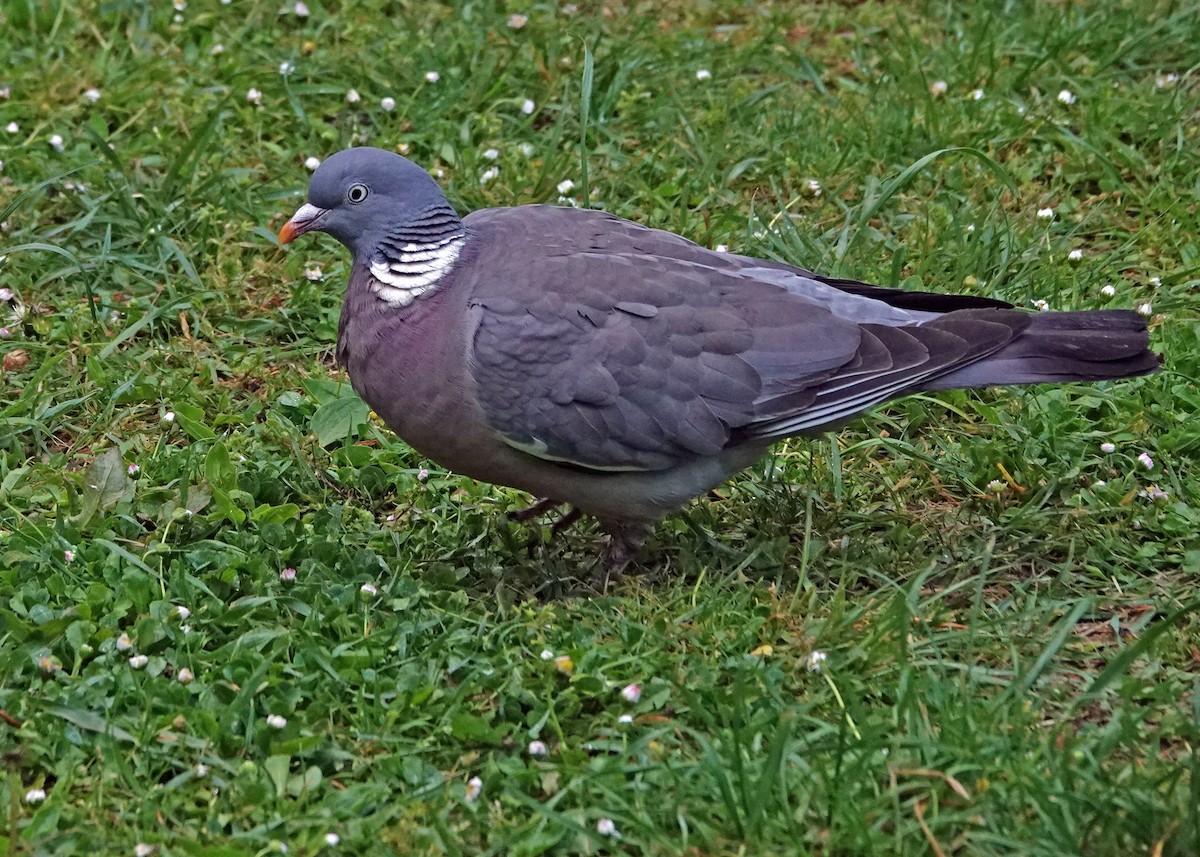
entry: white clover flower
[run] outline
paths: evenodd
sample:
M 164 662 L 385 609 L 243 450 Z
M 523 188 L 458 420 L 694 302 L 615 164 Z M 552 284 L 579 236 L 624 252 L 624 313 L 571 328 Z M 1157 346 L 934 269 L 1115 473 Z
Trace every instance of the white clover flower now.
M 1143 316 L 1150 316 L 1153 311 L 1151 302 L 1143 302 L 1136 307 L 1136 311 Z
M 175 612 L 181 621 L 185 621 L 191 616 L 191 609 L 180 605 L 175 606 Z
M 1069 261 L 1076 262 L 1082 260 L 1084 256 L 1082 249 L 1075 249 L 1068 252 L 1067 258 Z
M 301 18 L 305 18 L 309 16 L 310 12 L 309 7 L 304 3 L 299 0 L 293 4 L 293 11 L 294 15 Z
M 1111 442 L 1102 442 L 1099 447 L 1102 453 L 1109 454 L 1113 454 L 1116 450 L 1116 445 Z
M 287 719 L 281 715 L 275 714 L 271 714 L 267 716 L 266 721 L 267 725 L 276 730 L 283 729 L 287 724 Z
M 475 776 L 468 780 L 466 787 L 465 799 L 469 802 L 473 802 L 477 800 L 481 793 L 484 785 L 482 780 L 479 776 Z
M 707 69 L 697 69 L 695 73 L 695 77 L 697 81 L 706 81 L 712 78 L 711 72 Z
M 376 586 L 369 582 L 365 582 L 360 587 L 360 593 L 365 596 L 369 597 L 373 597 L 378 594 L 378 590 Z
M 828 656 L 826 652 L 819 650 L 815 650 L 810 652 L 806 659 L 806 667 L 809 672 L 819 672 L 826 661 Z
M 1107 297 L 1113 297 L 1116 293 L 1116 288 L 1111 284 L 1107 284 L 1101 288 L 1101 294 Z
M 1048 302 L 1042 299 L 1037 299 L 1032 302 L 1034 307 L 1039 311 L 1042 312 L 1048 311 L 1050 308 Z
M 987 492 L 994 494 L 999 494 L 1005 489 L 1006 483 L 1001 480 L 993 479 L 987 485 Z
M 1064 105 L 1071 105 L 1075 103 L 1076 97 L 1072 92 L 1066 89 L 1062 89 L 1057 96 L 1057 100 Z
M 500 172 L 499 168 L 494 166 L 485 170 L 480 176 L 480 184 L 486 184 L 499 176 Z
M 532 156 L 535 151 L 535 147 L 529 143 L 521 143 L 518 147 L 518 151 L 522 156 L 527 158 Z
M 1155 464 L 1151 456 L 1147 452 L 1143 452 L 1138 455 L 1137 459 L 1147 470 L 1154 469 Z
M 357 104 L 361 102 L 361 96 L 354 88 L 347 90 L 346 97 L 347 104 Z
M 26 803 L 33 804 L 39 803 L 45 800 L 46 796 L 45 790 L 40 788 L 34 788 L 26 792 L 24 799 Z
M 984 89 L 978 88 L 973 90 L 971 94 L 972 100 L 978 101 L 983 99 L 985 96 Z
M 575 187 L 575 183 L 569 179 L 565 179 L 559 183 L 556 187 L 557 190 L 560 195 L 565 195 L 570 193 Z
M 634 718 L 631 714 L 625 713 L 627 714 L 621 714 L 618 718 L 618 723 L 621 725 L 629 725 L 634 722 Z
M 179 682 L 184 685 L 189 684 L 194 680 L 194 674 L 188 667 L 183 667 L 178 672 L 176 677 Z
M 245 97 L 246 101 L 256 106 L 262 106 L 263 93 L 257 89 L 252 87 L 246 93 Z
M 1040 219 L 1053 219 L 1055 215 L 1053 208 L 1045 207 L 1037 210 L 1036 216 Z
M 122 632 L 118 637 L 115 644 L 117 650 L 123 652 L 131 650 L 133 647 L 133 643 L 128 633 Z
M 553 652 L 549 649 L 543 649 L 540 654 L 540 659 L 544 661 L 548 661 L 553 660 L 555 656 Z
M 305 269 L 305 276 L 309 281 L 316 282 L 322 281 L 324 277 L 322 269 L 318 266 Z
M 945 94 L 948 89 L 948 85 L 946 81 L 942 80 L 936 80 L 931 83 L 929 89 L 931 94 L 935 97 L 939 97 Z
M 203 763 L 198 763 L 194 769 L 194 773 L 197 778 L 202 778 L 206 777 L 210 770 L 209 766 Z
M 5 130 L 10 134 L 15 134 L 19 133 L 20 129 L 19 125 L 14 121 L 10 121 L 6 126 Z
M 534 740 L 529 742 L 527 749 L 528 755 L 536 757 L 543 757 L 548 755 L 548 748 L 546 744 L 539 740 Z
M 620 834 L 616 827 L 615 823 L 609 818 L 605 817 L 598 820 L 596 826 L 596 830 L 600 835 L 615 839 L 620 838 Z
M 296 578 L 297 570 L 293 567 L 286 567 L 281 570 L 279 576 L 281 581 L 288 583 L 293 582 Z
M 536 109 L 536 104 L 534 100 L 526 98 L 522 102 L 520 110 L 524 115 L 532 115 Z
M 641 689 L 639 685 L 635 683 L 631 683 L 623 688 L 620 692 L 621 696 L 627 701 L 631 703 L 637 703 L 641 697 Z
M 340 842 L 340 836 L 334 832 L 329 832 L 324 837 L 326 844 L 331 847 L 336 847 Z
M 304 163 L 305 168 L 310 171 L 314 171 L 319 167 L 321 162 L 320 159 L 314 156 L 309 156 Z
M 136 843 L 134 851 L 136 857 L 150 857 L 156 852 L 156 846 L 145 843 Z
M 527 24 L 528 20 L 527 16 L 519 13 L 513 13 L 507 20 L 507 26 L 512 29 L 517 30 L 521 29 Z
M 134 655 L 129 658 L 129 665 L 134 669 L 142 669 L 148 664 L 148 657 L 145 655 L 138 654 L 140 655 Z
M 289 61 L 282 61 L 278 68 L 279 74 L 286 76 L 292 74 L 295 70 L 295 64 Z
M 75 558 L 75 554 L 73 550 L 68 549 L 63 551 L 63 556 L 64 560 L 67 564 L 74 562 Z
M 500 157 L 500 151 L 495 147 L 484 150 L 481 154 L 484 159 L 495 161 Z
M 431 83 L 436 83 L 443 78 L 438 72 L 434 71 L 426 71 L 425 74 L 425 80 Z
M 380 106 L 385 112 L 391 112 L 395 109 L 396 103 L 395 98 L 388 96 L 381 99 Z
M 84 91 L 82 98 L 87 101 L 94 104 L 100 100 L 102 94 L 99 88 L 91 87 Z

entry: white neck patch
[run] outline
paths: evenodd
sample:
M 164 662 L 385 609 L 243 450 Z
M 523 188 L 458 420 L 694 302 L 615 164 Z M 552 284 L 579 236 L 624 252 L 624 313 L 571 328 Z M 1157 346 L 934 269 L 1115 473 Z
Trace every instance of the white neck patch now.
M 457 259 L 465 242 L 465 237 L 461 235 L 452 235 L 429 243 L 408 243 L 401 246 L 398 258 L 393 258 L 377 251 L 371 259 L 370 270 L 373 280 L 370 288 L 384 302 L 397 307 L 406 307 L 421 295 L 436 288 L 439 281 L 451 268 Z

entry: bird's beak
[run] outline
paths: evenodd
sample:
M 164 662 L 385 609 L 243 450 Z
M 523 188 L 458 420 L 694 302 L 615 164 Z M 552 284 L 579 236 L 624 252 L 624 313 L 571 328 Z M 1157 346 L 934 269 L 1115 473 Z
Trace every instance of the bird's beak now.
M 329 211 L 306 203 L 293 216 L 282 228 L 279 233 L 278 238 L 281 245 L 287 244 L 300 235 L 318 227 L 321 220 Z

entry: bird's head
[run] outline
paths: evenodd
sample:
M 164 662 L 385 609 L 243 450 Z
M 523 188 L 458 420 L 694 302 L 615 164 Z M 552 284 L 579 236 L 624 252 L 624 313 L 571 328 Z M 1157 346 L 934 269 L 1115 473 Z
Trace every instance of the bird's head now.
M 342 150 L 321 163 L 310 180 L 306 202 L 281 229 L 278 240 L 284 245 L 308 231 L 320 231 L 331 235 L 359 257 L 370 254 L 382 238 L 432 208 L 446 205 L 444 194 L 430 175 L 419 166 L 398 154 L 371 147 L 360 147 Z

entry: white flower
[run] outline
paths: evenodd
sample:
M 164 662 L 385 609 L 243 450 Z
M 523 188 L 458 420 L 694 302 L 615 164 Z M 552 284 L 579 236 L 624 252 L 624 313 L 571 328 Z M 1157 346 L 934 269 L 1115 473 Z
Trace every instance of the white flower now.
M 641 689 L 639 685 L 635 683 L 631 683 L 623 688 L 620 693 L 625 700 L 631 703 L 637 703 L 641 697 Z
M 1037 309 L 1042 312 L 1048 311 L 1050 307 L 1047 301 L 1041 299 L 1033 300 L 1033 306 Z
M 1005 489 L 1006 483 L 1001 480 L 991 480 L 987 485 L 987 492 L 994 494 L 999 494 Z
M 540 659 L 544 661 L 548 661 L 553 660 L 555 656 L 552 650 L 547 649 L 543 649 L 540 654 Z
M 305 276 L 309 281 L 316 282 L 323 280 L 323 274 L 322 269 L 318 266 L 305 269 Z
M 95 103 L 99 101 L 101 97 L 101 91 L 97 88 L 91 87 L 84 91 L 82 98 L 91 103 Z
M 1147 470 L 1154 469 L 1155 464 L 1151 456 L 1147 452 L 1143 452 L 1138 455 L 1137 459 Z
M 465 799 L 469 802 L 473 802 L 479 798 L 483 788 L 483 782 L 480 777 L 476 776 L 467 781 L 466 788 Z
M 357 104 L 361 102 L 361 96 L 354 88 L 348 90 L 346 94 L 346 101 L 350 104 Z
M 1149 302 L 1143 302 L 1136 307 L 1136 311 L 1143 316 L 1150 316 L 1152 313 L 1152 304 Z
M 523 101 L 520 109 L 523 114 L 530 115 L 534 113 L 536 109 L 536 104 L 534 100 L 526 98 Z
M 134 669 L 142 669 L 148 664 L 148 657 L 145 655 L 139 655 L 130 656 L 129 661 L 129 665 Z
M 532 156 L 535 150 L 534 146 L 529 143 L 523 143 L 518 146 L 518 151 L 522 156 L 527 158 Z
M 26 803 L 32 804 L 39 803 L 45 800 L 46 796 L 45 790 L 40 788 L 35 788 L 26 792 L 24 799 Z
M 5 87 L 0 88 L 0 99 L 4 100 L 8 100 L 11 96 L 11 91 L 9 87 L 5 86 Z
M 495 161 L 500 157 L 500 151 L 496 148 L 488 148 L 481 153 L 484 159 Z
M 948 85 L 946 81 L 942 80 L 936 80 L 930 84 L 929 90 L 934 97 L 939 97 L 945 94 L 948 89 Z
M 425 80 L 430 83 L 437 83 L 440 79 L 440 73 L 436 71 L 430 71 L 426 72 L 424 76 Z
M 11 330 L 6 327 L 0 327 L 0 339 L 8 339 L 11 335 Z
M 190 684 L 194 679 L 194 674 L 189 668 L 183 667 L 178 672 L 176 678 L 182 684 Z
M 1113 297 L 1116 293 L 1116 288 L 1111 284 L 1107 284 L 1101 288 L 1101 294 L 1108 297 Z
M 0 302 L 9 302 L 14 299 L 15 293 L 9 287 L 0 287 Z
M 175 420 L 175 413 L 172 411 L 167 411 L 162 415 L 161 421 L 167 423 L 173 423 Z
M 695 77 L 697 81 L 706 81 L 712 78 L 711 72 L 707 69 L 698 69 L 695 73 Z
M 186 607 L 176 605 L 175 611 L 181 621 L 184 621 L 190 617 L 191 613 L 190 609 Z
M 1061 103 L 1067 105 L 1075 104 L 1076 96 L 1071 91 L 1064 89 L 1059 92 L 1056 99 Z
M 806 186 L 809 194 L 814 197 L 819 197 L 822 193 L 823 189 L 819 181 L 815 179 L 808 179 Z
M 968 224 L 965 228 L 966 233 L 972 233 L 976 231 L 976 224 Z
M 7 133 L 12 134 L 17 134 L 20 129 L 18 124 L 14 121 L 10 121 L 6 126 Z
M 295 65 L 289 61 L 282 61 L 278 68 L 279 74 L 286 76 L 292 74 L 295 70 Z
M 1107 454 L 1111 454 L 1116 451 L 1116 447 L 1114 443 L 1110 442 L 1104 442 L 1100 444 L 1100 448 L 1101 452 Z
M 1178 79 L 1178 75 L 1175 73 L 1166 73 L 1168 74 L 1157 76 L 1155 84 L 1156 88 L 1165 88 L 1173 85 Z
M 971 94 L 972 99 L 976 101 L 984 99 L 985 94 L 983 89 L 975 89 Z
M 289 583 L 295 581 L 297 573 L 295 567 L 286 567 L 280 571 L 279 577 L 281 581 Z
M 570 193 L 575 187 L 575 183 L 569 179 L 565 179 L 559 183 L 556 187 L 557 190 L 560 195 L 565 195 Z
M 1074 249 L 1069 252 L 1067 256 L 1067 260 L 1074 262 L 1082 260 L 1084 255 L 1082 249 Z
M 61 134 L 52 134 L 50 138 L 50 148 L 57 152 L 61 152 L 66 147 Z
M 207 765 L 202 763 L 198 763 L 195 768 L 194 771 L 196 777 L 201 778 L 206 777 L 211 768 Z
M 724 244 L 719 244 L 715 246 L 714 251 L 718 253 L 728 253 L 729 249 L 728 245 Z
M 395 109 L 396 103 L 395 98 L 388 96 L 381 99 L 380 105 L 383 110 L 387 112 L 391 112 Z
M 331 847 L 336 847 L 340 842 L 340 836 L 334 832 L 329 832 L 324 837 L 326 844 Z
M 598 820 L 595 828 L 600 835 L 612 838 L 620 838 L 620 834 L 616 827 L 615 823 L 609 818 L 605 817 Z
M 185 10 L 187 5 L 185 0 L 173 0 L 173 7 L 177 12 L 181 12 Z
M 806 666 L 809 672 L 819 672 L 827 659 L 827 653 L 820 650 L 815 650 L 810 652 L 806 659 Z
M 271 714 L 267 716 L 266 721 L 267 725 L 277 730 L 282 729 L 287 725 L 287 719 L 281 715 L 275 714 Z
M 1156 287 L 1156 288 L 1161 286 L 1161 278 L 1156 276 L 1154 277 L 1150 277 L 1148 281 L 1150 285 Z
M 133 647 L 133 643 L 127 632 L 122 632 L 118 637 L 115 644 L 117 650 L 123 652 L 131 650 Z
M 532 740 L 527 747 L 527 753 L 531 756 L 540 757 L 548 755 L 548 748 L 546 744 L 539 740 Z
M 304 18 L 308 17 L 310 13 L 309 9 L 304 2 L 296 2 L 293 7 L 293 12 L 297 17 Z
M 619 716 L 618 719 L 618 723 L 622 725 L 629 725 L 633 723 L 635 718 L 630 714 L 626 713 Z
M 520 14 L 511 14 L 507 20 L 507 26 L 512 29 L 518 30 L 524 27 L 527 23 L 528 19 L 526 15 Z
M 420 468 L 417 473 L 416 476 L 419 482 L 423 482 L 427 480 L 429 476 L 429 472 L 427 468 Z
M 480 176 L 480 184 L 485 184 L 496 178 L 500 173 L 499 168 L 493 166 L 484 171 Z
M 221 43 L 216 43 L 211 47 L 209 52 L 211 56 L 215 56 L 219 55 L 223 53 L 225 49 L 224 45 Z
M 321 160 L 314 156 L 310 156 L 304 161 L 304 166 L 310 171 L 315 171 L 320 166 Z
M 1138 496 L 1155 502 L 1169 500 L 1169 493 L 1156 485 L 1151 485 L 1144 489 L 1139 491 Z
M 72 550 L 68 549 L 63 552 L 64 561 L 67 563 L 72 563 L 75 559 L 75 554 Z
M 251 87 L 245 95 L 246 101 L 257 106 L 261 106 L 263 95 L 258 89 Z
M 365 582 L 360 587 L 360 593 L 369 597 L 373 597 L 378 594 L 378 590 L 376 586 L 369 582 Z
M 1036 216 L 1041 219 L 1054 219 L 1054 208 L 1046 207 L 1037 210 Z
M 137 843 L 135 846 L 135 857 L 150 857 L 156 852 L 156 847 L 146 843 Z

